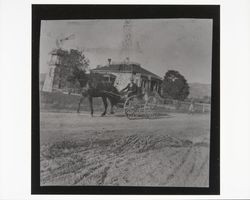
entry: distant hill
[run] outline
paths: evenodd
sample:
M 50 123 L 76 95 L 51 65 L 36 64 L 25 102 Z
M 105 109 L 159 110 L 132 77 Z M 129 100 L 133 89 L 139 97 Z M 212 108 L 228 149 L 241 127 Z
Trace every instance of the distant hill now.
M 211 84 L 195 83 L 189 83 L 190 89 L 189 99 L 190 98 L 203 98 L 201 97 L 207 96 L 211 97 Z

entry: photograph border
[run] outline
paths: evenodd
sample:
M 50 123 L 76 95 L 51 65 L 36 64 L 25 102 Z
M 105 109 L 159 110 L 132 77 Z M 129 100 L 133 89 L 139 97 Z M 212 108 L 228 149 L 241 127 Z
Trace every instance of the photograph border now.
M 31 118 L 32 122 L 32 129 L 31 138 L 32 142 L 31 163 L 31 194 L 116 194 L 161 195 L 165 194 L 174 195 L 216 195 L 220 194 L 220 6 L 218 5 L 86 5 L 68 4 L 60 5 L 32 4 L 32 11 L 32 75 L 32 114 Z M 96 19 L 166 19 L 175 18 L 213 19 L 212 54 L 211 108 L 210 149 L 209 172 L 209 187 L 205 188 L 191 187 L 148 187 L 126 186 L 40 186 L 40 115 L 39 92 L 39 65 L 40 31 L 41 20 L 73 20 Z

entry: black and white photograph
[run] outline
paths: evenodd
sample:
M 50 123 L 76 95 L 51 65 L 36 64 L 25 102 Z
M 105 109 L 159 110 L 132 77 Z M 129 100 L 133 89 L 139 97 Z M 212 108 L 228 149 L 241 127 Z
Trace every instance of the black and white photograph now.
M 39 139 L 39 183 L 41 187 L 62 186 L 91 186 L 183 188 L 209 188 L 211 177 L 211 142 L 212 83 L 213 51 L 213 18 L 125 18 L 123 19 L 44 19 L 40 20 L 39 47 L 39 108 Z M 214 181 L 219 179 L 213 176 Z
M 0 153 L 0 200 L 36 200 L 40 199 L 81 200 L 107 200 L 117 199 L 121 200 L 212 199 L 249 199 L 250 195 L 250 133 L 250 81 L 249 77 L 250 71 L 250 1 L 198 0 L 136 1 L 122 0 L 114 1 L 100 0 L 96 1 L 42 0 L 0 0 Z

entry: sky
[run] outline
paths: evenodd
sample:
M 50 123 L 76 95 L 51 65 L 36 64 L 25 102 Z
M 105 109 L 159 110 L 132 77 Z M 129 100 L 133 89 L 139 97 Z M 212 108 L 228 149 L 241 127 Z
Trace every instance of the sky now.
M 162 77 L 169 70 L 177 70 L 186 78 L 189 83 L 211 83 L 212 44 L 212 19 L 140 19 L 138 20 L 131 20 L 132 50 L 130 53 L 130 61 L 138 62 L 144 68 Z M 90 61 L 90 68 L 94 68 L 98 65 L 104 65 L 108 63 L 107 59 L 110 58 L 114 61 L 118 62 L 124 61 L 125 57 L 122 53 L 122 43 L 124 36 L 123 27 L 125 20 L 43 20 L 41 23 L 40 46 L 40 73 L 46 73 L 49 68 L 47 63 L 51 59 L 49 54 L 56 46 L 56 39 L 66 37 L 73 34 L 73 38 L 64 42 L 61 47 L 66 50 L 73 49 L 85 49 L 85 55 Z

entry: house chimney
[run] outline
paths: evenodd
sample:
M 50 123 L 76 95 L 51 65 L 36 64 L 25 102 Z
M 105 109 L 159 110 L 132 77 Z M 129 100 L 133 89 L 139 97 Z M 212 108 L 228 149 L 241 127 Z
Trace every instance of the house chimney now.
M 126 57 L 126 61 L 128 65 L 130 62 L 130 58 L 128 57 Z
M 108 58 L 108 65 L 112 64 L 111 63 L 111 58 Z

